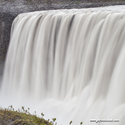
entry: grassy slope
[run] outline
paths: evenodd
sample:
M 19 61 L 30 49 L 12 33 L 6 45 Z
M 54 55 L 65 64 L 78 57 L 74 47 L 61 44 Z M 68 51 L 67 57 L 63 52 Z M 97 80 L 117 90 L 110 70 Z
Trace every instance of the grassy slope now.
M 17 111 L 13 111 L 10 109 L 0 109 L 0 125 L 52 125 L 51 123 L 47 121 L 42 118 L 40 118 L 35 115 L 30 114 L 27 110 L 23 110 L 23 112 Z

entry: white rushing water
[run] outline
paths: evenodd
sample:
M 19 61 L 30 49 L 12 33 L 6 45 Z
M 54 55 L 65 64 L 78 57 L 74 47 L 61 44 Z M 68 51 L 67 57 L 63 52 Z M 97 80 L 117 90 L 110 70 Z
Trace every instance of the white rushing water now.
M 0 90 L 0 106 L 5 107 L 12 104 L 16 107 L 23 105 L 32 109 L 38 113 L 44 112 L 46 118 L 52 118 L 56 117 L 59 125 L 68 125 L 71 120 L 73 121 L 73 125 L 79 125 L 81 121 L 85 125 L 125 125 L 125 6 L 115 6 L 111 7 L 84 9 L 58 10 L 48 11 L 44 11 L 20 14 L 13 22 L 11 33 L 11 38 L 6 61 L 2 86 Z M 103 121 L 99 123 L 94 122 L 90 122 L 90 119 L 100 120 L 105 119 L 109 121 Z M 111 121 L 117 119 L 117 122 Z

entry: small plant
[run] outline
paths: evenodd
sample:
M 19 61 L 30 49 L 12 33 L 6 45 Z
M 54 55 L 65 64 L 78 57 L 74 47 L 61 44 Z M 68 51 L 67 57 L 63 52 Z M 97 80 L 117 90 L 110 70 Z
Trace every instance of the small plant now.
M 29 113 L 27 112 L 29 111 L 25 110 L 26 113 Z
M 41 113 L 42 118 L 45 116 L 43 115 L 45 114 Z
M 36 111 L 34 111 L 34 112 L 36 116 Z
M 55 124 L 56 125 L 57 125 L 57 122 L 54 121 L 56 121 L 56 118 L 52 118 L 52 121 L 53 125 L 54 125 L 55 122 Z
M 8 106 L 11 108 L 9 109 L 13 109 L 13 106 L 12 105 Z
M 56 120 L 56 118 L 52 118 L 53 122 L 57 121 Z
M 80 125 L 83 125 L 83 122 L 80 122 Z
M 51 121 L 49 122 L 53 125 L 53 122 Z
M 71 120 L 69 124 L 71 125 L 72 123 L 72 122 Z
M 17 111 L 20 112 L 20 111 L 19 107 Z
M 25 111 L 24 106 L 22 106 L 22 110 Z

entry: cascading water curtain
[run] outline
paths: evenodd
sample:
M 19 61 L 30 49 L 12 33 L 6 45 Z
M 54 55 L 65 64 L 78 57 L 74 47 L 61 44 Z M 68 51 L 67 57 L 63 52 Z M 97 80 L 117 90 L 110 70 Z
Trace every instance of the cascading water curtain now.
M 71 120 L 73 121 L 72 125 L 79 125 L 81 121 L 85 125 L 125 125 L 125 6 L 117 6 L 115 7 L 110 7 L 90 9 L 79 9 L 63 10 L 43 11 L 20 14 L 14 21 L 12 25 L 10 45 L 9 46 L 5 67 L 2 85 L 0 91 L 0 106 L 5 107 L 12 104 L 16 107 L 24 105 L 29 107 L 39 113 L 44 112 L 46 118 L 51 118 L 56 117 L 59 125 L 67 125 Z

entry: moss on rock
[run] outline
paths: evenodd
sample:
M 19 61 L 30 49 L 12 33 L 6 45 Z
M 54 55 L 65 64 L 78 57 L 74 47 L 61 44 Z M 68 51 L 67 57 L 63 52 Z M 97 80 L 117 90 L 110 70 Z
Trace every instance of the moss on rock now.
M 17 111 L 13 111 L 10 109 L 0 109 L 0 125 L 52 125 L 51 123 L 46 120 L 42 118 L 40 118 L 35 115 L 33 115 L 28 112 L 27 111 L 27 110 L 22 111 L 24 112 Z

